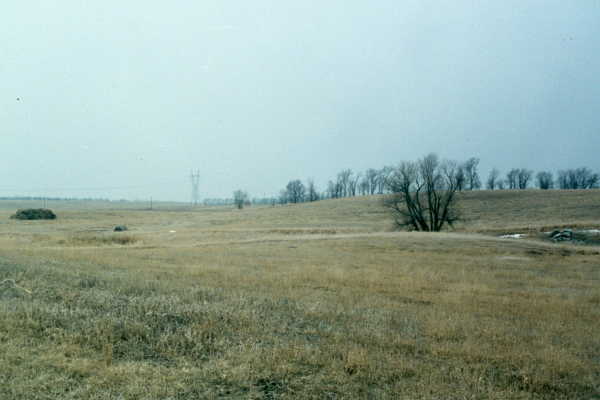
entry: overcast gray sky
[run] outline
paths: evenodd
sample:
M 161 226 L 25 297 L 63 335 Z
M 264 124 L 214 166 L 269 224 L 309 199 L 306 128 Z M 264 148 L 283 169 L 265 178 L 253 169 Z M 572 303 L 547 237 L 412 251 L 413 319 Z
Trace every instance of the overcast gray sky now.
M 5 2 L 0 15 L 0 141 L 2 173 L 0 195 L 33 195 L 190 200 L 189 170 L 200 169 L 202 197 L 230 196 L 233 189 L 244 188 L 254 196 L 275 194 L 291 179 L 312 177 L 321 188 L 342 168 L 361 170 L 414 159 L 432 150 L 444 158 L 480 157 L 483 175 L 491 168 L 529 167 L 535 170 L 587 166 L 600 171 L 600 2 L 596 0 L 514 0 L 508 1 L 442 0 L 217 1 L 124 1 L 22 0 Z

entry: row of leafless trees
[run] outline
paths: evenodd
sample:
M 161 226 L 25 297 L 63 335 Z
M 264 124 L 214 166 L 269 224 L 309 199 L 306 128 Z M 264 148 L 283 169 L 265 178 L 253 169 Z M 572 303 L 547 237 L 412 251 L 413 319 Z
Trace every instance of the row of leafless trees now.
M 430 154 L 415 162 L 402 162 L 388 178 L 387 185 L 392 195 L 384 197 L 384 204 L 392 211 L 397 225 L 420 231 L 440 231 L 445 224 L 451 225 L 459 219 L 456 206 L 456 193 L 466 186 L 471 189 L 478 188 L 480 184 L 477 172 L 478 159 L 472 158 L 461 164 L 451 161 L 440 161 L 435 154 Z M 599 184 L 599 175 L 584 167 L 575 169 L 561 170 L 555 180 L 551 171 L 539 171 L 536 177 L 538 187 L 542 189 L 552 189 L 555 183 L 561 189 L 586 189 L 597 188 Z M 506 181 L 501 180 L 499 172 L 495 169 L 491 171 L 487 184 L 489 189 L 493 189 L 506 183 L 509 189 L 526 189 L 533 175 L 533 171 L 521 168 L 510 170 L 506 175 Z
M 312 179 L 308 179 L 305 185 L 301 180 L 297 179 L 289 181 L 285 188 L 280 193 L 278 200 L 279 204 L 293 203 L 310 202 L 319 200 L 323 197 L 317 190 L 314 182 Z M 275 199 L 273 199 L 273 203 L 275 203 Z
M 281 204 L 308 202 L 331 198 L 353 197 L 359 195 L 369 195 L 390 193 L 394 190 L 390 187 L 390 181 L 399 167 L 385 166 L 380 169 L 370 168 L 363 172 L 356 172 L 351 169 L 345 169 L 339 172 L 335 179 L 328 181 L 325 191 L 319 192 L 311 178 L 305 183 L 298 179 L 289 181 L 285 188 L 281 190 L 277 202 Z M 471 158 L 465 162 L 456 164 L 456 182 L 458 190 L 472 190 L 481 188 L 481 184 L 478 172 L 479 158 Z
M 491 170 L 486 183 L 486 187 L 488 190 L 519 189 L 524 189 L 528 188 L 532 177 L 533 171 L 523 168 L 514 168 L 507 172 L 505 179 L 502 178 L 499 171 L 495 168 Z
M 581 168 L 562 170 L 558 171 L 556 179 L 551 171 L 541 171 L 536 174 L 534 180 L 534 171 L 523 168 L 514 168 L 508 171 L 504 179 L 501 176 L 499 171 L 495 168 L 491 170 L 486 183 L 486 188 L 490 190 L 500 189 L 527 189 L 534 181 L 538 188 L 545 190 L 554 188 L 565 189 L 591 189 L 598 188 L 600 183 L 600 174 L 592 172 L 588 167 L 581 167 Z
M 600 184 L 600 175 L 591 171 L 585 167 L 579 167 L 581 168 L 574 169 L 562 170 L 558 171 L 558 175 L 556 181 L 556 186 L 561 189 L 589 189 L 598 188 Z M 551 178 L 548 182 L 552 182 Z
M 368 195 L 379 193 L 386 193 L 390 195 L 384 197 L 384 204 L 391 210 L 397 225 L 420 231 L 439 231 L 446 224 L 453 224 L 458 218 L 456 206 L 456 191 L 478 189 L 481 185 L 477 170 L 479 159 L 472 158 L 463 163 L 451 161 L 442 161 L 434 154 L 430 154 L 417 161 L 403 162 L 396 167 L 385 167 L 379 170 L 369 169 L 362 174 L 346 169 L 337 174 L 336 179 L 329 181 L 326 191 L 320 195 L 311 179 L 305 184 L 300 180 L 291 180 L 281 192 L 278 200 L 280 204 L 319 200 L 323 198 L 337 198 L 355 196 L 359 194 Z
M 351 169 L 345 169 L 339 172 L 334 180 L 330 180 L 327 184 L 326 190 L 320 193 L 312 179 L 307 180 L 306 184 L 297 179 L 290 181 L 284 189 L 280 191 L 278 202 L 282 204 L 289 203 L 295 203 L 315 201 L 323 199 L 334 198 L 353 197 L 359 195 L 368 195 L 388 193 L 387 181 L 394 171 L 395 167 L 387 166 L 380 169 L 369 169 L 362 173 L 355 172 Z
M 363 173 L 356 173 L 350 169 L 345 169 L 338 173 L 336 179 L 328 182 L 324 197 L 331 198 L 352 197 L 358 195 L 368 195 L 390 193 L 391 189 L 389 185 L 390 180 L 397 170 L 398 167 L 392 166 L 386 166 L 380 169 L 368 169 Z M 456 163 L 456 177 L 458 190 L 470 190 L 479 189 L 481 185 L 478 171 L 479 159 L 473 157 L 462 163 Z
M 339 172 L 334 179 L 328 181 L 326 189 L 322 192 L 318 190 L 313 180 L 309 178 L 305 183 L 299 179 L 289 181 L 285 188 L 281 190 L 278 198 L 255 199 L 251 201 L 262 204 L 280 204 L 310 202 L 324 199 L 350 197 L 359 195 L 392 194 L 398 192 L 398 173 L 406 174 L 407 163 L 402 163 L 397 166 L 385 166 L 380 169 L 370 168 L 363 172 L 355 172 L 351 169 L 345 169 Z M 484 187 L 490 190 L 507 189 L 528 189 L 535 183 L 541 189 L 584 189 L 597 188 L 600 182 L 599 175 L 588 168 L 584 167 L 558 171 L 556 179 L 551 171 L 540 171 L 535 176 L 533 171 L 525 168 L 512 168 L 503 177 L 497 168 L 491 170 Z M 445 169 L 441 173 L 448 181 L 450 173 L 452 180 L 452 191 L 474 190 L 481 189 L 482 185 L 479 174 L 479 159 L 474 156 L 463 162 L 450 161 L 438 162 Z M 250 201 L 247 193 L 242 191 L 235 191 L 233 201 L 240 209 Z M 417 165 L 427 159 L 431 164 L 431 154 L 411 167 L 418 170 Z
M 401 163 L 396 167 L 385 167 L 380 170 L 369 169 L 363 174 L 355 173 L 349 168 L 338 173 L 335 181 L 329 181 L 327 189 L 323 194 L 319 195 L 311 179 L 305 185 L 299 180 L 291 180 L 280 193 L 279 202 L 283 204 L 318 200 L 322 198 L 336 198 L 354 196 L 358 194 L 369 195 L 379 193 L 389 193 L 384 199 L 385 205 L 391 210 L 397 225 L 420 231 L 439 231 L 446 224 L 452 224 L 459 218 L 455 205 L 457 191 L 478 189 L 481 185 L 477 170 L 479 159 L 472 158 L 463 163 L 451 161 L 442 161 L 434 154 L 429 154 L 418 161 Z

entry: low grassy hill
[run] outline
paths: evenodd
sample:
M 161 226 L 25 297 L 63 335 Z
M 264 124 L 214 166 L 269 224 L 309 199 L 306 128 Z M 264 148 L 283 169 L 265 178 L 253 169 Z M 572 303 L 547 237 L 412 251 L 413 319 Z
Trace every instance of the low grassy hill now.
M 460 198 L 460 204 L 465 220 L 458 228 L 462 230 L 482 232 L 495 231 L 525 231 L 529 230 L 546 231 L 561 227 L 584 228 L 600 227 L 600 190 L 506 190 L 504 191 L 484 191 L 462 192 Z

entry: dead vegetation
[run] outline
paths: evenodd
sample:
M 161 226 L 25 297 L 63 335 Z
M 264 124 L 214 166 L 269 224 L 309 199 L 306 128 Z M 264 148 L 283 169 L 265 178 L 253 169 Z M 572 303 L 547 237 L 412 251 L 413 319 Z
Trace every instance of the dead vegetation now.
M 0 399 L 168 399 L 220 398 L 561 399 L 590 399 L 600 395 L 600 274 L 598 248 L 528 240 L 509 240 L 469 233 L 426 233 L 382 232 L 378 212 L 368 199 L 346 199 L 294 207 L 248 209 L 241 213 L 228 210 L 162 212 L 110 211 L 117 218 L 137 227 L 133 247 L 111 242 L 122 234 L 95 232 L 73 235 L 73 230 L 97 227 L 107 216 L 101 211 L 67 213 L 57 226 L 43 227 L 4 222 L 3 230 L 17 230 L 12 236 L 0 235 L 0 281 L 10 280 L 32 294 L 0 296 Z M 491 196 L 483 193 L 489 214 L 475 207 L 470 214 L 500 230 L 502 221 L 510 228 L 538 221 L 538 211 L 521 210 L 500 218 Z M 560 224 L 598 220 L 593 207 L 586 212 L 578 205 L 595 203 L 577 195 L 576 213 L 555 219 Z M 543 201 L 525 194 L 525 205 Z M 480 202 L 473 193 L 465 204 Z M 60 242 L 73 236 L 91 239 Z M 34 234 L 38 240 L 24 240 Z
M 61 240 L 59 244 L 78 246 L 96 246 L 119 245 L 130 245 L 140 241 L 136 236 L 129 234 L 84 234 L 82 235 L 71 236 L 70 238 Z

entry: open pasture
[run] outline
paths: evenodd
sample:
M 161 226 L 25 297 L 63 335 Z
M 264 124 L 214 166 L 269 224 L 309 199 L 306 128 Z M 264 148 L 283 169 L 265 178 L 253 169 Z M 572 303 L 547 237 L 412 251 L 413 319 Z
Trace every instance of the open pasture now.
M 222 207 L 190 209 L 182 205 L 158 204 L 152 212 L 142 204 L 50 205 L 59 215 L 56 221 L 10 221 L 17 204 L 0 203 L 0 297 L 0 399 L 122 399 L 281 398 L 532 399 L 600 399 L 600 248 L 529 240 L 507 240 L 494 237 L 503 232 L 537 232 L 559 227 L 599 228 L 600 222 L 600 191 L 483 191 L 461 194 L 465 222 L 442 234 L 395 232 L 378 197 L 332 200 L 295 206 L 248 208 L 240 211 Z M 126 224 L 131 230 L 113 234 L 113 225 Z

